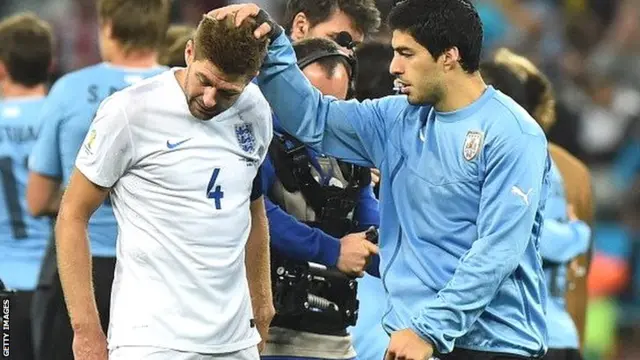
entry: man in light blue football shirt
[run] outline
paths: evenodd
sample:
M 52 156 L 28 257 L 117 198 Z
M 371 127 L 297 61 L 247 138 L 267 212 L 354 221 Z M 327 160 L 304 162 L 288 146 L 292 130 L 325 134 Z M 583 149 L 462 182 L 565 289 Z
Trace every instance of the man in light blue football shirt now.
M 0 102 L 0 280 L 10 289 L 16 290 L 15 299 L 12 304 L 11 319 L 10 357 L 28 360 L 33 358 L 31 331 L 30 305 L 49 236 L 51 232 L 51 220 L 45 217 L 35 218 L 28 214 L 25 197 L 27 181 L 27 159 L 36 140 L 41 121 L 37 115 L 44 101 L 52 58 L 53 42 L 51 29 L 48 24 L 34 15 L 28 13 L 11 16 L 0 22 L 0 92 L 3 97 Z
M 402 85 L 402 95 L 362 102 L 338 100 L 323 96 L 311 86 L 297 68 L 291 44 L 280 28 L 253 4 L 227 7 L 213 11 L 214 16 L 221 18 L 234 12 L 237 25 L 251 15 L 264 22 L 254 35 L 271 37 L 268 54 L 258 78 L 259 85 L 286 130 L 318 151 L 366 166 L 379 168 L 382 174 L 380 195 L 381 205 L 380 247 L 382 280 L 388 297 L 388 306 L 382 321 L 390 337 L 386 359 L 425 359 L 436 353 L 440 359 L 506 359 L 539 358 L 545 355 L 547 334 L 544 314 L 546 293 L 539 247 L 540 232 L 548 189 L 549 160 L 545 134 L 528 113 L 509 97 L 486 85 L 478 72 L 483 33 L 481 22 L 472 4 L 465 0 L 406 0 L 398 3 L 389 16 L 395 54 L 390 69 Z
M 101 26 L 100 31 L 100 46 L 104 62 L 67 74 L 55 83 L 40 114 L 43 124 L 40 137 L 34 148 L 29 165 L 30 171 L 28 192 L 29 208 L 34 215 L 43 215 L 59 200 L 60 189 L 65 187 L 74 168 L 75 159 L 100 103 L 111 94 L 138 81 L 167 70 L 157 64 L 158 50 L 164 39 L 169 23 L 169 0 L 155 0 L 142 2 L 135 0 L 118 1 L 112 0 L 100 0 L 98 6 Z M 91 242 L 94 272 L 94 285 L 97 303 L 104 332 L 108 326 L 110 292 L 114 273 L 117 224 L 108 200 L 94 214 L 90 220 L 88 229 Z M 52 284 L 56 301 L 54 313 L 48 315 L 35 337 L 40 355 L 54 353 L 61 358 L 72 359 L 71 342 L 73 335 L 64 304 L 57 274 L 53 265 L 52 269 L 43 269 L 41 283 L 45 289 Z M 36 303 L 34 311 L 42 311 L 42 307 Z

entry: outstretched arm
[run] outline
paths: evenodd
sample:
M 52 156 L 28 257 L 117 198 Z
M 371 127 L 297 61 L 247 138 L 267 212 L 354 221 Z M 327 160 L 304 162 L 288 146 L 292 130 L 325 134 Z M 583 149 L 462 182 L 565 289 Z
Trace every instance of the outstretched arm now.
M 280 27 L 254 4 L 230 6 L 214 10 L 209 14 L 220 20 L 229 15 L 234 16 L 238 25 L 246 18 L 253 17 L 262 24 L 255 32 L 256 37 L 270 36 L 271 40 L 265 60 L 258 77 L 258 84 L 284 129 L 289 133 L 321 153 L 326 154 L 367 167 L 379 166 L 382 161 L 388 134 L 395 121 L 408 105 L 406 96 L 394 96 L 360 103 L 354 100 L 348 101 L 341 101 L 329 96 L 324 96 L 312 86 L 297 66 L 295 54 L 289 40 Z

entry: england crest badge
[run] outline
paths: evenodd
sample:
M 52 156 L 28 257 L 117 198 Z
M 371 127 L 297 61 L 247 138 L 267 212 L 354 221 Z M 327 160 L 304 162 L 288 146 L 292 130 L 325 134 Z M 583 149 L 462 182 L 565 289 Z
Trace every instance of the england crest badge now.
M 252 124 L 248 123 L 244 123 L 240 124 L 235 124 L 235 130 L 236 138 L 242 150 L 248 153 L 254 153 L 256 145 L 256 140 L 254 135 L 253 128 Z
M 477 156 L 481 149 L 483 144 L 484 136 L 483 132 L 477 131 L 468 131 L 466 135 L 463 147 L 463 155 L 466 161 L 471 161 Z

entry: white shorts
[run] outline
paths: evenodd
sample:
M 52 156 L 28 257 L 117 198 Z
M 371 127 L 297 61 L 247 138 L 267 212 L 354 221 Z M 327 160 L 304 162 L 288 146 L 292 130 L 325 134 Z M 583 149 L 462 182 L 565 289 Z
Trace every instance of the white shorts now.
M 256 346 L 230 353 L 212 354 L 205 354 L 185 352 L 155 347 L 141 346 L 122 346 L 114 349 L 109 352 L 109 360 L 259 360 L 260 357 Z

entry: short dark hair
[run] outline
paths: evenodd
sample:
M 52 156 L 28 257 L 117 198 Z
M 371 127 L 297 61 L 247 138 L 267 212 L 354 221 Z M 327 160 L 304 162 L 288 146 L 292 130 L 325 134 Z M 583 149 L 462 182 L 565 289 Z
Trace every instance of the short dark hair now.
M 0 60 L 5 66 L 12 80 L 24 86 L 32 87 L 47 82 L 49 76 L 53 50 L 53 37 L 50 25 L 32 13 L 22 13 L 10 17 L 0 22 Z
M 226 75 L 252 77 L 258 72 L 266 55 L 268 39 L 264 37 L 258 40 L 254 35 L 254 31 L 258 28 L 255 19 L 247 18 L 239 27 L 234 26 L 235 16 L 228 16 L 221 20 L 217 20 L 209 15 L 204 15 L 196 31 L 194 40 L 195 46 L 195 59 L 211 61 L 216 66 Z
M 159 50 L 165 38 L 169 24 L 170 6 L 170 0 L 98 0 L 98 12 L 99 18 L 102 23 L 107 22 L 111 23 L 113 36 L 123 47 L 125 51 L 138 50 Z
M 295 16 L 300 12 L 304 13 L 312 27 L 329 19 L 333 12 L 337 10 L 344 12 L 347 16 L 353 20 L 354 26 L 366 36 L 377 31 L 381 22 L 380 13 L 376 6 L 375 0 L 289 0 L 286 7 L 284 21 L 286 34 L 290 34 Z
M 339 45 L 333 41 L 322 38 L 310 38 L 296 42 L 293 46 L 298 62 L 312 55 L 319 53 L 324 53 L 328 54 L 341 52 Z M 327 76 L 332 77 L 339 64 L 343 64 L 348 72 L 349 76 L 351 76 L 353 70 L 347 60 L 342 56 L 327 56 L 311 62 L 317 64 L 326 72 Z
M 391 11 L 388 20 L 391 30 L 399 30 L 408 32 L 416 41 L 428 50 L 435 59 L 439 58 L 446 50 L 456 47 L 460 54 L 460 64 L 463 70 L 469 73 L 478 72 L 481 56 L 483 33 L 483 27 L 480 17 L 471 2 L 467 0 L 406 0 L 398 3 Z
M 395 77 L 389 73 L 389 66 L 393 57 L 393 48 L 388 44 L 380 42 L 367 42 L 356 48 L 356 53 L 359 71 L 355 83 L 355 92 L 356 98 L 360 101 L 367 99 L 374 99 L 393 94 L 393 84 Z

